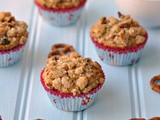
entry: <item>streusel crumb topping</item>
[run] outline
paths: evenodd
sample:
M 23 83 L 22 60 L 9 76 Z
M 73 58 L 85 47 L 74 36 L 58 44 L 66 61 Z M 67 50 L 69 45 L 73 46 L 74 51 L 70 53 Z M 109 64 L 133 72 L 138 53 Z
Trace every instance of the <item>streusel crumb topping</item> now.
M 17 21 L 11 14 L 10 12 L 0 12 L 0 51 L 10 50 L 11 49 L 18 46 L 19 45 L 24 44 L 26 41 L 28 37 L 27 26 L 27 24 L 26 23 L 21 21 Z
M 100 44 L 102 44 L 105 46 L 107 46 L 115 48 L 131 48 L 143 43 L 145 41 L 146 37 L 146 31 L 143 27 L 139 25 L 137 21 L 136 21 L 128 15 L 124 15 L 119 12 L 118 11 L 119 19 L 112 17 L 108 17 L 110 18 L 103 17 L 96 23 L 92 26 L 90 33 L 91 37 Z
M 47 65 L 44 71 L 43 75 L 42 75 L 46 85 L 48 88 L 57 90 L 64 93 L 71 93 L 74 95 L 76 95 L 82 93 L 87 93 L 95 88 L 99 85 L 104 83 L 104 76 L 102 72 L 101 66 L 96 62 L 94 62 L 89 58 L 82 58 L 78 53 L 74 52 L 73 52 L 69 55 L 65 55 L 61 56 L 57 61 L 57 58 L 54 56 L 52 57 L 47 60 Z
M 80 5 L 81 4 L 83 0 L 35 0 L 36 2 L 45 7 L 55 9 L 68 9 L 73 8 Z

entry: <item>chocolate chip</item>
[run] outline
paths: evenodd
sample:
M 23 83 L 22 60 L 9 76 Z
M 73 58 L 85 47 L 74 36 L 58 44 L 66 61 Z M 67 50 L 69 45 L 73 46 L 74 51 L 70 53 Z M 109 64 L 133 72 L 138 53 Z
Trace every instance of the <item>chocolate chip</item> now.
M 2 39 L 0 44 L 2 45 L 6 45 L 10 44 L 10 41 L 7 39 Z

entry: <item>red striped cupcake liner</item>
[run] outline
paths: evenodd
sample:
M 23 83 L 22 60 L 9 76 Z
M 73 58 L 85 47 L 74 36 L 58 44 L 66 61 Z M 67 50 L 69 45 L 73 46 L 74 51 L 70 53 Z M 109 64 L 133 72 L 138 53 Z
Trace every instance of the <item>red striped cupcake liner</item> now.
M 131 65 L 135 63 L 137 61 L 138 61 L 141 55 L 143 49 L 148 39 L 148 33 L 146 33 L 146 37 L 145 41 L 141 44 L 140 44 L 135 47 L 131 48 L 115 48 L 107 46 L 105 46 L 99 43 L 90 36 L 91 38 L 93 43 L 94 43 L 97 53 L 99 57 L 104 63 L 114 66 L 122 66 Z
M 94 89 L 87 93 L 80 94 L 76 95 L 74 95 L 70 93 L 64 93 L 53 89 L 49 89 L 45 84 L 43 77 L 42 76 L 44 71 L 43 69 L 40 75 L 40 77 L 41 83 L 43 87 L 47 93 L 50 100 L 53 105 L 58 108 L 65 111 L 80 111 L 85 109 L 89 107 L 94 103 L 95 99 L 97 96 L 97 94 L 102 87 L 102 85 L 99 85 Z M 104 73 L 103 74 L 104 76 Z M 105 76 L 104 77 L 105 79 Z
M 23 44 L 18 46 L 10 50 L 2 51 L 0 51 L 0 67 L 7 67 L 12 65 L 19 61 L 23 53 L 24 49 L 26 43 Z
M 41 16 L 49 23 L 55 26 L 66 26 L 70 25 L 74 23 L 79 19 L 84 7 L 87 0 L 83 0 L 83 2 L 78 6 L 73 8 L 67 9 L 53 9 L 45 7 L 41 5 L 37 2 L 35 0 L 35 4 L 38 8 L 38 10 Z

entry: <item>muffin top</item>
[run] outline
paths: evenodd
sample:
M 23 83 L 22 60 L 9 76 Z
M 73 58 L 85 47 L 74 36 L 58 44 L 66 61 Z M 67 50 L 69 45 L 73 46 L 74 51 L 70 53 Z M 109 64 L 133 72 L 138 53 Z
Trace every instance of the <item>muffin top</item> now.
M 45 7 L 53 9 L 68 9 L 76 7 L 80 5 L 84 0 L 35 0 L 36 2 Z
M 101 67 L 97 62 L 93 62 L 90 58 L 82 58 L 78 53 L 74 52 L 73 52 L 68 55 L 64 55 L 57 59 L 57 57 L 53 56 L 47 60 L 47 65 L 44 71 L 42 76 L 44 80 L 46 86 L 50 89 L 58 90 L 59 91 L 65 93 L 71 93 L 74 95 L 80 94 L 83 93 L 88 93 L 99 85 L 103 84 L 104 82 L 104 76 Z
M 25 43 L 28 37 L 27 26 L 27 24 L 26 23 L 21 21 L 17 21 L 11 14 L 10 12 L 0 12 L 0 51 L 3 51 L 12 49 L 18 46 L 19 45 L 21 45 Z
M 146 31 L 143 27 L 139 25 L 137 21 L 136 21 L 128 15 L 124 15 L 119 12 L 118 13 L 119 19 L 113 17 L 105 18 L 107 17 L 102 17 L 98 22 L 93 25 L 90 31 L 90 35 L 93 40 L 98 42 L 98 43 L 103 45 L 106 46 L 114 48 L 131 48 L 136 46 L 145 42 L 146 38 Z

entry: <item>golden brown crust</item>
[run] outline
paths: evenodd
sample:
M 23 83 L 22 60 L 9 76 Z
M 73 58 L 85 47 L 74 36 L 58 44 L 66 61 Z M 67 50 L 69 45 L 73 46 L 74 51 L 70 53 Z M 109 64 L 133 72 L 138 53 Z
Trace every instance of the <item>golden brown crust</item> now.
M 132 120 L 147 120 L 143 118 L 131 118 L 133 119 L 129 119 Z
M 61 44 L 56 44 L 52 46 L 52 51 L 48 54 L 48 58 L 53 57 L 51 56 L 56 56 L 58 58 L 63 55 L 65 55 L 70 54 L 70 53 L 75 51 L 73 47 L 70 45 L 59 43 Z
M 92 38 L 100 44 L 111 47 L 116 48 L 131 48 L 143 43 L 145 41 L 146 35 L 146 31 L 143 27 L 139 25 L 137 21 L 133 20 L 130 16 L 126 15 L 122 15 L 119 11 L 118 16 L 119 14 L 119 19 L 113 17 L 105 18 L 107 17 L 102 17 L 98 22 L 93 25 L 90 31 L 90 34 Z
M 156 75 L 158 76 L 153 77 L 150 82 L 150 85 L 153 91 L 154 90 L 156 92 L 160 93 L 160 84 L 157 84 L 154 82 L 159 81 L 160 81 L 160 75 Z
M 45 7 L 53 9 L 68 9 L 76 7 L 80 5 L 83 1 L 84 0 L 35 0 L 36 2 Z
M 51 89 L 53 89 L 66 93 L 71 93 L 74 95 L 76 95 L 82 93 L 87 93 L 98 86 L 104 83 L 104 77 L 102 72 L 101 67 L 97 62 L 93 62 L 90 58 L 82 58 L 78 53 L 74 52 L 73 52 L 68 55 L 62 55 L 58 60 L 56 56 L 49 57 L 47 61 L 47 65 L 45 69 L 43 74 L 43 78 L 47 87 Z
M 3 51 L 12 49 L 18 46 L 19 45 L 24 44 L 26 41 L 28 37 L 27 26 L 27 24 L 26 23 L 21 21 L 17 21 L 11 14 L 10 12 L 0 12 L 0 51 Z
M 150 119 L 148 120 L 160 120 L 160 117 L 154 117 Z
M 144 118 L 132 118 L 129 120 L 147 120 Z M 150 118 L 149 120 L 160 120 L 160 117 L 152 117 L 154 118 Z

